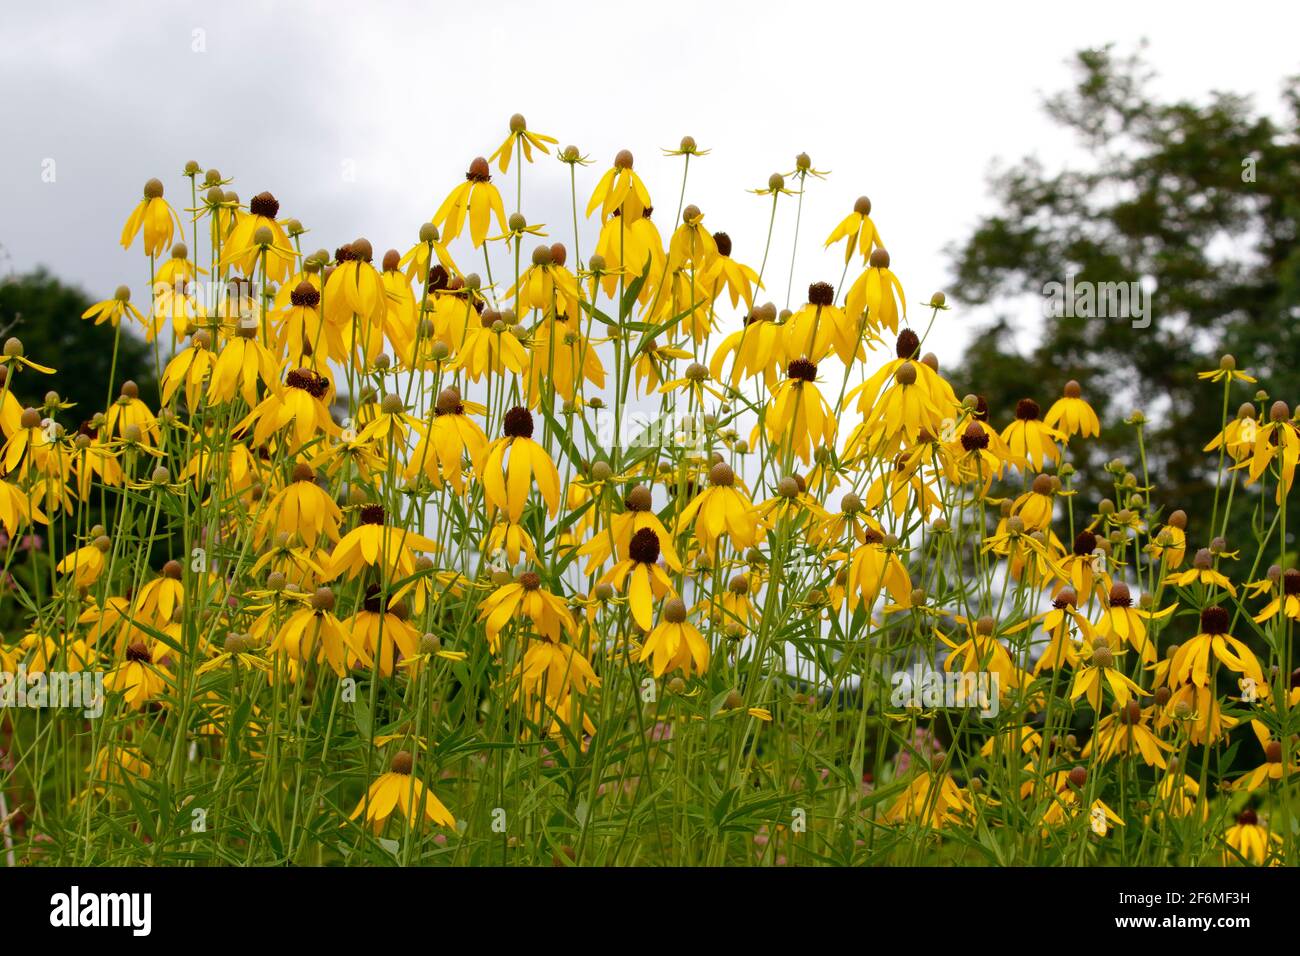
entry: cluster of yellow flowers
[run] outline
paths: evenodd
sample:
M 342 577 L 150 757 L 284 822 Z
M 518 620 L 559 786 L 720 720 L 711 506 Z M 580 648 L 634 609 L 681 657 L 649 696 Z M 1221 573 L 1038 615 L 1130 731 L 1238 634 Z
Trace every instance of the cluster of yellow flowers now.
M 0 671 L 101 670 L 115 706 L 180 739 L 220 740 L 232 727 L 236 688 L 255 682 L 287 708 L 307 690 L 368 679 L 372 708 L 384 686 L 394 732 L 374 741 L 402 746 L 350 815 L 382 831 L 390 815 L 457 828 L 457 820 L 414 770 L 460 687 L 487 694 L 487 710 L 463 709 L 465 722 L 576 749 L 641 721 L 641 701 L 715 694 L 686 723 L 735 718 L 712 759 L 745 779 L 759 734 L 802 706 L 832 715 L 853 686 L 865 701 L 838 759 L 886 796 L 860 811 L 872 827 L 920 826 L 945 833 L 991 822 L 1101 837 L 1133 820 L 1209 820 L 1208 754 L 1248 719 L 1263 761 L 1230 787 L 1284 795 L 1288 826 L 1296 744 L 1290 622 L 1300 619 L 1300 570 L 1274 568 L 1231 581 L 1216 512 L 1202 549 L 1189 553 L 1187 514 L 1154 509 L 1149 478 L 1114 468 L 1116 501 L 1076 516 L 1071 443 L 1100 435 L 1101 424 L 1074 381 L 1046 411 L 1026 397 L 1003 428 L 979 395 L 959 397 L 923 344 L 947 300 L 935 293 L 924 331 L 909 324 L 907 300 L 864 196 L 824 241 L 843 248 L 841 283 L 813 282 L 795 311 L 761 301 L 769 275 L 734 258 L 731 237 L 708 229 L 697 205 L 660 215 L 627 150 L 601 175 L 584 208 L 600 229 L 593 254 L 579 267 L 577 201 L 571 250 L 507 207 L 492 172 L 516 173 L 557 146 L 516 116 L 500 149 L 475 160 L 408 249 L 377 254 L 368 239 L 305 253 L 305 229 L 266 191 L 243 203 L 218 171 L 186 166 L 193 204 L 179 213 L 150 179 L 120 238 L 148 256 L 152 292 L 146 315 L 123 286 L 83 318 L 142 327 L 157 356 L 159 395 L 110 381 L 106 408 L 65 431 L 58 396 L 25 409 L 15 396 L 20 374 L 52 374 L 11 339 L 0 361 L 0 516 L 11 566 L 18 537 L 40 524 L 71 546 L 55 558 L 48 589 L 22 590 L 29 632 L 0 646 Z M 968 701 L 949 702 L 976 748 L 913 755 L 906 770 L 886 760 L 892 726 L 940 726 L 935 711 L 890 704 L 882 690 L 893 664 L 921 657 L 952 675 L 994 675 L 999 719 L 981 722 Z M 1209 445 L 1236 487 L 1272 481 L 1282 527 L 1300 442 L 1289 408 L 1246 405 Z M 102 792 L 127 775 L 184 774 L 182 748 L 126 730 L 95 738 L 89 778 Z M 1292 851 L 1246 807 L 1213 852 L 1262 864 Z M 776 204 L 826 176 L 803 157 L 756 192 Z M 1105 768 L 1122 763 L 1154 774 L 1142 800 L 1118 807 Z M 1200 615 L 1195 637 L 1161 651 L 1158 636 L 1179 612 Z M 260 696 L 242 732 L 265 737 L 275 717 Z M 1209 378 L 1228 388 L 1249 378 L 1228 358 Z M 1273 653 L 1263 664 L 1240 635 L 1248 623 Z M 570 146 L 553 154 L 574 172 L 591 161 Z M 689 163 L 708 154 L 688 138 L 671 154 Z M 802 681 L 787 674 L 787 644 L 800 650 Z M 482 256 L 485 278 L 456 263 Z M 1245 598 L 1268 599 L 1242 622 Z

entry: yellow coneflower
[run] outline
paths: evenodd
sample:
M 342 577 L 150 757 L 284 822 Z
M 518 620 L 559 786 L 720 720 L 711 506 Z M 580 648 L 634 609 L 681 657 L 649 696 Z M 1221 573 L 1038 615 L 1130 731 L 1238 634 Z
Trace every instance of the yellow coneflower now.
M 1013 689 L 1022 685 L 1022 674 L 1013 661 L 1005 644 L 998 638 L 996 621 L 990 616 L 983 616 L 973 622 L 959 616 L 954 619 L 964 627 L 965 632 L 961 641 L 952 640 L 942 631 L 936 628 L 933 632 L 952 650 L 944 659 L 943 667 L 946 673 L 956 669 L 959 673 L 972 674 L 990 673 L 997 676 L 997 688 L 999 695 L 1004 697 Z
M 332 543 L 339 540 L 342 512 L 331 496 L 317 483 L 315 470 L 308 464 L 300 462 L 294 466 L 290 482 L 271 499 L 258 526 L 256 539 L 259 544 L 270 534 L 286 534 L 300 538 L 309 548 L 315 548 L 322 537 Z
M 464 182 L 453 189 L 433 215 L 432 221 L 441 231 L 445 242 L 451 242 L 459 236 L 468 217 L 472 242 L 475 248 L 481 247 L 486 238 L 492 216 L 495 215 L 502 232 L 508 231 L 504 206 L 498 189 L 491 181 L 490 167 L 487 159 L 478 156 L 470 164 Z
M 634 158 L 629 150 L 621 150 L 617 154 L 611 167 L 602 177 L 593 191 L 586 210 L 586 216 L 590 217 L 595 210 L 599 208 L 602 221 L 606 220 L 617 211 L 625 222 L 630 223 L 641 218 L 646 208 L 652 205 L 649 193 L 641 179 L 633 170 Z
M 127 649 L 124 661 L 116 666 L 103 677 L 104 690 L 121 693 L 127 706 L 137 711 L 162 696 L 169 686 L 169 678 L 160 665 L 155 663 L 151 652 L 144 642 L 134 642 Z
M 694 523 L 695 536 L 708 554 L 716 555 L 718 542 L 725 534 L 737 551 L 742 551 L 757 544 L 759 529 L 754 520 L 754 506 L 729 465 L 721 462 L 712 466 L 708 474 L 709 487 L 696 496 L 679 514 L 677 527 L 681 528 Z
M 1146 765 L 1165 769 L 1167 765 L 1163 752 L 1174 751 L 1174 746 L 1158 738 L 1148 726 L 1150 716 L 1135 699 L 1124 704 L 1116 707 L 1115 711 L 1098 722 L 1094 736 L 1088 741 L 1082 752 L 1082 756 L 1089 757 L 1095 752 L 1099 760 L 1106 761 L 1118 755 L 1138 754 Z
M 134 428 L 138 433 L 131 441 L 150 447 L 156 447 L 161 441 L 161 429 L 157 419 L 149 408 L 139 397 L 138 385 L 133 381 L 128 380 L 121 385 L 119 398 L 109 406 L 106 418 L 106 432 L 108 436 L 127 440 Z
M 314 661 L 326 661 L 340 678 L 346 677 L 351 662 L 358 661 L 365 666 L 371 665 L 366 650 L 352 629 L 346 629 L 333 613 L 336 602 L 334 592 L 329 587 L 321 587 L 315 591 L 307 604 L 291 614 L 277 632 L 270 646 L 272 655 L 282 655 L 296 665 Z
M 371 568 L 381 570 L 390 581 L 396 581 L 414 574 L 414 551 L 433 552 L 440 550 L 439 544 L 424 536 L 402 527 L 391 527 L 385 524 L 386 514 L 384 505 L 371 503 L 360 506 L 358 526 L 342 537 L 332 551 L 324 569 L 324 580 L 331 581 L 342 575 L 352 578 Z
M 329 380 L 310 369 L 300 368 L 289 371 L 282 384 L 272 388 L 266 396 L 235 428 L 236 433 L 244 432 L 249 426 L 253 426 L 253 444 L 262 446 L 275 434 L 286 430 L 295 441 L 299 449 L 321 435 L 338 436 L 341 431 L 331 418 L 324 400 L 330 392 Z
M 783 326 L 784 348 L 788 356 L 805 356 L 812 361 L 819 362 L 833 351 L 845 365 L 865 358 L 864 341 L 866 333 L 871 327 L 863 322 L 855 320 L 842 309 L 834 305 L 834 287 L 824 281 L 809 285 L 807 303 L 790 317 Z
M 183 233 L 184 228 L 178 216 L 164 198 L 164 188 L 162 182 L 155 177 L 145 182 L 142 199 L 133 209 L 123 228 L 119 244 L 125 249 L 129 248 L 137 235 L 143 230 L 144 254 L 155 257 L 162 256 L 172 242 L 175 230 L 179 229 Z
M 1061 452 L 1059 446 L 1067 441 L 1066 435 L 1040 420 L 1040 406 L 1033 399 L 1022 399 L 1017 403 L 1015 420 L 1002 431 L 1001 437 L 1015 455 L 1026 460 L 1030 466 L 1042 470 L 1046 468 L 1048 462 L 1059 463 Z
M 400 750 L 392 759 L 389 771 L 379 776 L 370 786 L 367 792 L 350 815 L 348 820 L 355 820 L 364 813 L 364 822 L 376 833 L 381 833 L 388 818 L 400 809 L 401 819 L 410 830 L 426 822 L 455 829 L 456 819 L 422 781 L 413 775 L 414 759 L 410 751 Z
M 1274 737 L 1266 726 L 1259 720 L 1250 720 L 1251 727 L 1263 751 L 1264 759 L 1263 763 L 1237 780 L 1234 786 L 1252 793 L 1268 781 L 1281 781 L 1300 771 L 1300 766 L 1296 760 L 1295 740 L 1292 741 L 1292 758 L 1289 765 L 1284 764 L 1284 746 L 1282 741 Z
M 849 289 L 845 299 L 845 312 L 855 323 L 860 316 L 870 330 L 880 331 L 887 327 L 893 332 L 898 332 L 900 316 L 906 318 L 906 298 L 901 283 L 891 270 L 889 253 L 881 246 L 871 251 L 868 259 L 869 265 Z
M 1154 664 L 1156 660 L 1156 649 L 1154 643 L 1149 640 L 1146 622 L 1150 620 L 1159 620 L 1173 613 L 1178 605 L 1172 604 L 1161 610 L 1134 607 L 1130 588 L 1121 582 L 1113 584 L 1109 592 L 1101 617 L 1094 627 L 1099 638 L 1108 640 L 1116 651 L 1125 641 L 1140 654 L 1147 665 Z
M 468 415 L 485 413 L 482 405 L 464 402 L 458 389 L 450 387 L 441 391 L 436 400 L 432 424 L 420 438 L 408 459 L 405 474 L 407 481 L 412 481 L 418 474 L 423 474 L 439 488 L 446 481 L 460 494 L 465 491 L 464 462 L 466 458 L 477 468 L 481 466 L 488 441 L 482 430 Z
M 265 263 L 265 277 L 277 283 L 283 283 L 289 278 L 297 254 L 280 223 L 276 220 L 280 204 L 270 192 L 261 192 L 250 200 L 247 214 L 239 215 L 235 226 L 222 244 L 221 266 L 233 265 L 246 276 L 250 276 Z
M 544 448 L 533 440 L 534 422 L 532 414 L 525 408 L 517 406 L 504 413 L 503 437 L 494 441 L 484 452 L 480 478 L 490 516 L 498 509 L 505 511 L 511 521 L 519 522 L 534 482 L 545 501 L 551 518 L 558 514 L 561 498 L 558 470 Z
M 55 567 L 56 574 L 71 575 L 73 585 L 78 588 L 88 588 L 97 581 L 105 569 L 106 561 L 104 555 L 111 549 L 111 540 L 105 535 L 97 535 L 90 544 L 77 549 L 64 556 Z
M 652 495 L 650 489 L 643 485 L 637 485 L 630 490 L 625 499 L 626 511 L 613 515 L 608 529 L 593 534 L 592 538 L 579 548 L 578 555 L 589 558 L 585 573 L 591 574 L 614 553 L 620 560 L 628 557 L 628 551 L 632 537 L 639 530 L 647 528 L 655 532 L 665 563 L 669 569 L 676 573 L 682 572 L 682 563 L 672 542 L 672 537 L 652 508 Z
M 647 527 L 633 533 L 628 544 L 627 556 L 615 564 L 599 581 L 625 594 L 635 622 L 643 631 L 650 631 L 653 625 L 653 605 L 655 601 L 673 592 L 672 584 L 665 571 L 658 563 L 661 552 L 660 538 L 656 532 Z
M 502 585 L 479 605 L 479 620 L 484 622 L 490 651 L 497 652 L 500 633 L 510 621 L 518 615 L 531 621 L 538 634 L 552 642 L 560 642 L 563 632 L 573 632 L 577 627 L 572 615 L 561 598 L 542 588 L 540 575 L 532 571 L 521 574 L 517 580 Z
M 755 270 L 731 257 L 733 245 L 730 236 L 724 232 L 716 232 L 712 236 L 716 256 L 701 276 L 704 286 L 714 288 L 724 287 L 727 291 L 733 308 L 737 307 L 743 297 L 747 311 L 753 311 L 754 290 L 764 288 L 762 281 Z
M 764 417 L 763 424 L 769 444 L 783 454 L 793 454 L 806 464 L 810 462 L 813 445 L 834 445 L 837 424 L 831 407 L 815 385 L 818 366 L 807 358 L 800 358 L 790 362 L 787 369 L 788 377 L 773 389 L 773 397 Z M 756 440 L 758 428 L 757 424 L 751 441 Z
M 711 376 L 718 381 L 723 381 L 723 369 L 728 355 L 733 357 L 727 380 L 734 387 L 742 378 L 762 375 L 766 384 L 771 385 L 776 379 L 782 366 L 786 364 L 787 354 L 785 327 L 777 322 L 777 312 L 774 305 L 767 303 L 754 307 L 745 318 L 742 329 L 727 336 L 715 350 L 709 365 Z
M 360 649 L 350 654 L 349 663 L 353 666 L 369 666 L 372 660 L 380 675 L 387 677 L 392 675 L 399 659 L 407 660 L 418 656 L 420 635 L 409 622 L 409 610 L 405 602 L 391 597 L 386 603 L 378 585 L 370 585 L 366 590 L 362 604 L 345 623 L 346 629 L 351 632 L 354 644 Z
M 1100 423 L 1094 410 L 1082 397 L 1081 387 L 1077 381 L 1071 380 L 1064 386 L 1064 395 L 1051 406 L 1044 418 L 1044 422 L 1047 426 L 1056 428 L 1068 438 L 1077 434 L 1086 437 L 1097 437 L 1100 433 Z
M 1104 642 L 1093 645 L 1085 640 L 1079 657 L 1084 666 L 1076 670 L 1071 686 L 1069 697 L 1073 701 L 1084 695 L 1095 712 L 1101 714 L 1103 689 L 1108 686 L 1118 706 L 1126 706 L 1133 698 L 1142 694 L 1142 689 L 1114 666 L 1117 652 Z
M 498 160 L 501 172 L 507 172 L 516 146 L 523 159 L 530 163 L 533 162 L 532 150 L 537 148 L 541 153 L 549 155 L 547 144 L 554 146 L 558 142 L 555 138 L 528 130 L 524 115 L 516 113 L 510 119 L 508 136 L 498 149 L 489 157 L 489 161 Z
M 221 350 L 212 369 L 209 393 L 212 401 L 219 403 L 229 401 L 238 393 L 250 408 L 257 404 L 257 387 L 259 380 L 270 389 L 276 382 L 280 368 L 278 357 L 257 339 L 257 328 L 240 327 L 235 336 L 230 339 Z
M 1267 865 L 1276 866 L 1283 865 L 1284 841 L 1281 834 L 1271 831 L 1261 823 L 1255 810 L 1248 808 L 1237 815 L 1235 824 L 1224 833 L 1223 838 L 1226 845 L 1223 858 L 1225 864 L 1244 862 L 1260 866 Z
M 1246 645 L 1227 633 L 1230 622 L 1229 612 L 1216 604 L 1201 611 L 1199 632 L 1180 646 L 1171 661 L 1170 676 L 1173 681 L 1190 682 L 1201 688 L 1209 687 L 1211 655 L 1232 671 L 1253 679 L 1260 694 L 1267 694 L 1268 688 L 1258 661 Z
M 17 535 L 20 529 L 34 521 L 48 524 L 48 519 L 24 492 L 15 485 L 0 479 L 0 525 L 11 538 Z
M 1254 589 L 1255 594 L 1268 593 L 1280 582 L 1281 589 L 1252 619 L 1257 623 L 1262 623 L 1282 614 L 1289 620 L 1300 621 L 1300 570 L 1292 568 L 1281 572 L 1276 583 L 1272 579 L 1274 572 Z
M 202 405 L 204 387 L 217 360 L 211 349 L 211 333 L 204 328 L 193 333 L 190 345 L 178 353 L 165 367 L 161 381 L 162 389 L 162 405 L 167 405 L 177 390 L 183 386 L 187 408 L 193 411 Z
M 1161 562 L 1164 567 L 1170 570 L 1176 570 L 1182 565 L 1186 552 L 1186 528 L 1187 516 L 1185 511 L 1177 510 L 1170 514 L 1168 520 L 1156 535 L 1150 547 L 1150 552 L 1153 559 Z
M 1243 371 L 1238 370 L 1235 356 L 1228 354 L 1221 357 L 1219 367 L 1209 371 L 1198 372 L 1197 377 L 1202 380 L 1207 380 L 1215 382 L 1232 381 L 1238 381 L 1248 384 L 1257 384 L 1257 379 Z
M 134 318 L 142 327 L 148 325 L 146 319 L 130 301 L 130 288 L 123 285 L 117 287 L 113 297 L 93 304 L 84 311 L 81 317 L 85 319 L 94 319 L 94 324 L 99 325 L 108 322 L 116 329 L 124 316 Z
M 870 215 L 872 208 L 870 198 L 861 195 L 854 203 L 853 211 L 840 222 L 823 243 L 826 248 L 843 239 L 847 239 L 844 260 L 846 264 L 850 261 L 855 250 L 859 252 L 864 261 L 868 260 L 873 251 L 883 247 L 883 241 Z
M 650 659 L 653 674 L 657 678 L 670 670 L 680 670 L 685 678 L 690 678 L 693 664 L 695 674 L 703 674 L 707 669 L 709 661 L 709 646 L 701 633 L 687 621 L 687 613 L 685 605 L 680 598 L 671 598 L 664 603 L 660 623 L 654 627 L 644 639 L 638 660 L 643 663 Z

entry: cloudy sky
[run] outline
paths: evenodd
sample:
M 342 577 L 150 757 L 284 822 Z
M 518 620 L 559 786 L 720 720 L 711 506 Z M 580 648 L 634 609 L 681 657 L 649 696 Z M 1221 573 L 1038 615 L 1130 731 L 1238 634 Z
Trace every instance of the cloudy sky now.
M 596 162 L 578 174 L 582 201 L 619 148 L 630 148 L 655 200 L 666 210 L 676 208 L 682 161 L 661 154 L 688 133 L 713 152 L 692 166 L 685 199 L 703 208 L 708 226 L 731 234 L 737 258 L 757 265 L 762 255 L 769 201 L 748 193 L 804 150 L 831 175 L 807 194 L 793 298 L 813 280 L 837 280 L 840 262 L 820 242 L 861 193 L 872 197 L 876 221 L 911 300 L 921 302 L 950 279 L 944 247 L 964 234 L 989 203 L 984 179 L 993 160 L 1035 154 L 1052 166 L 1078 158 L 1078 146 L 1044 119 L 1040 99 L 1068 82 L 1067 58 L 1078 48 L 1114 41 L 1127 51 L 1145 37 L 1161 94 L 1199 98 L 1214 88 L 1251 93 L 1265 110 L 1275 110 L 1281 77 L 1300 69 L 1293 31 L 1277 28 L 1289 5 L 1252 4 L 1231 15 L 1222 4 L 924 4 L 677 2 L 570 4 L 510 3 L 206 3 L 78 3 L 10 5 L 0 31 L 0 274 L 43 265 L 105 298 L 123 281 L 143 296 L 148 274 L 137 247 L 128 254 L 115 245 L 121 225 L 149 176 L 163 178 L 171 200 L 183 202 L 181 168 L 190 158 L 232 177 L 242 199 L 268 188 L 309 228 L 308 247 L 330 247 L 364 234 L 377 249 L 406 248 L 475 155 L 488 155 L 505 136 L 509 115 L 522 111 L 532 128 L 577 145 Z M 561 241 L 572 241 L 566 166 L 545 158 L 526 170 L 522 211 Z M 782 204 L 768 270 L 770 298 L 784 305 L 795 206 Z M 957 309 L 936 346 L 942 359 L 954 359 L 977 315 Z M 502 190 L 513 205 L 513 181 Z

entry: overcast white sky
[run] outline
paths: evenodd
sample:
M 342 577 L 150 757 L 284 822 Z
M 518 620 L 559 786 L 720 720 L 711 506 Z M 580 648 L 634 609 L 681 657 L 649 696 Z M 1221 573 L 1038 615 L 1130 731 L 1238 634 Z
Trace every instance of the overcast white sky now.
M 746 2 L 460 3 L 282 3 L 206 2 L 7 4 L 0 36 L 0 273 L 42 265 L 104 297 L 124 281 L 143 295 L 148 275 L 137 248 L 123 253 L 115 240 L 147 177 L 162 177 L 172 200 L 182 200 L 180 170 L 190 158 L 234 176 L 242 199 L 268 188 L 309 228 L 308 247 L 330 247 L 364 234 L 377 249 L 406 248 L 474 156 L 491 152 L 504 137 L 509 115 L 523 111 L 531 128 L 574 143 L 597 162 L 579 173 L 583 200 L 618 149 L 628 147 L 667 220 L 676 206 L 681 161 L 659 153 L 689 133 L 713 153 L 693 165 L 685 199 L 702 207 L 709 227 L 730 232 L 737 257 L 758 266 L 769 208 L 766 199 L 747 194 L 803 150 L 832 175 L 807 195 L 794 298 L 813 280 L 838 280 L 840 261 L 820 243 L 857 196 L 866 193 L 910 300 L 920 303 L 949 280 L 944 246 L 962 236 L 989 205 L 984 178 L 993 159 L 1036 154 L 1052 166 L 1072 159 L 1078 147 L 1042 116 L 1041 98 L 1068 83 L 1071 52 L 1115 40 L 1126 51 L 1145 36 L 1161 93 L 1198 98 L 1215 88 L 1252 94 L 1262 108 L 1275 111 L 1282 76 L 1300 71 L 1295 4 L 971 3 Z M 546 159 L 526 170 L 524 213 L 569 243 L 567 168 Z M 783 203 L 772 255 L 769 298 L 784 303 L 794 205 Z M 944 361 L 955 359 L 976 316 L 958 309 L 935 346 Z M 46 160 L 55 161 L 55 182 L 42 182 Z

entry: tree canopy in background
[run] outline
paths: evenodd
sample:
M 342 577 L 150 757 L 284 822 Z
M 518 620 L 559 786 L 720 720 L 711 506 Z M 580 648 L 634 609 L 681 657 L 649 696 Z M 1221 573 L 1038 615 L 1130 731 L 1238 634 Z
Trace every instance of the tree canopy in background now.
M 103 408 L 114 345 L 114 329 L 108 324 L 98 326 L 80 317 L 93 300 L 80 289 L 67 284 L 42 269 L 0 281 L 0 338 L 18 337 L 28 358 L 56 369 L 54 376 L 28 371 L 16 376 L 9 386 L 21 404 L 40 407 L 48 390 L 56 390 L 64 401 L 76 404 L 60 416 L 61 424 L 72 430 Z M 116 383 L 134 378 L 144 395 L 155 401 L 153 363 L 147 345 L 124 328 L 118 348 Z
M 1216 368 L 1225 352 L 1259 379 L 1259 385 L 1233 384 L 1229 416 L 1259 388 L 1292 404 L 1300 399 L 1300 252 L 1296 242 L 1300 203 L 1300 90 L 1294 77 L 1283 84 L 1284 117 L 1263 116 L 1247 97 L 1215 92 L 1203 102 L 1163 102 L 1155 97 L 1142 55 L 1117 56 L 1110 47 L 1077 53 L 1075 86 L 1046 100 L 1047 113 L 1080 138 L 1088 162 L 1053 172 L 1031 157 L 992 175 L 990 188 L 998 207 L 954 250 L 957 297 L 966 304 L 993 304 L 998 316 L 969 349 L 953 383 L 986 397 L 994 424 L 1009 422 L 1019 399 L 1030 396 L 1047 408 L 1069 379 L 1078 379 L 1103 421 L 1103 437 L 1070 452 L 1106 460 L 1127 448 L 1127 468 L 1142 474 L 1132 457 L 1132 427 L 1123 422 L 1137 408 L 1145 413 L 1148 465 L 1161 480 L 1152 502 L 1190 513 L 1189 544 L 1204 547 L 1211 533 L 1196 524 L 1196 514 L 1209 515 L 1215 462 L 1201 449 L 1220 429 L 1223 387 L 1197 380 L 1197 372 Z M 1036 304 L 1006 315 L 1008 302 L 1043 296 L 1047 282 L 1064 282 L 1071 273 L 1077 283 L 1143 282 L 1152 287 L 1150 327 L 1138 329 L 1126 318 L 1045 317 Z M 1041 327 L 1041 338 L 1027 354 L 1017 352 L 1013 330 L 1024 322 Z M 1234 522 L 1243 520 L 1259 496 L 1256 488 L 1236 501 Z M 1081 503 L 1091 511 L 1108 489 L 1093 487 Z

